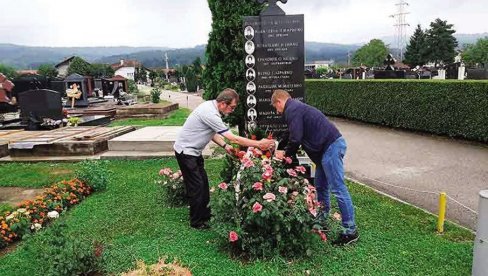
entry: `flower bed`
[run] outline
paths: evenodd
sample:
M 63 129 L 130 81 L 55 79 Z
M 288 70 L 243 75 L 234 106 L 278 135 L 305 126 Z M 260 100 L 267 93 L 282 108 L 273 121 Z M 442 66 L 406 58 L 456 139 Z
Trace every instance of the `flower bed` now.
M 184 183 L 182 174 L 180 170 L 174 172 L 169 168 L 164 168 L 159 171 L 159 174 L 162 180 L 158 181 L 162 189 L 164 201 L 171 206 L 176 207 L 186 206 L 188 202 L 186 196 L 186 191 Z
M 290 157 L 283 160 L 271 159 L 257 149 L 249 148 L 247 152 L 238 152 L 235 166 L 240 166 L 239 172 L 230 183 L 221 183 L 213 192 L 211 205 L 213 214 L 212 225 L 234 253 L 247 255 L 251 257 L 271 257 L 279 254 L 287 256 L 294 255 L 311 254 L 310 246 L 314 238 L 313 232 L 319 233 L 322 239 L 327 240 L 319 225 L 314 224 L 319 207 L 317 202 L 315 189 L 304 176 L 305 168 L 301 166 L 291 168 L 287 167 L 291 162 Z
M 92 188 L 77 179 L 67 181 L 62 181 L 55 184 L 45 190 L 42 195 L 37 197 L 33 200 L 27 200 L 18 205 L 18 210 L 11 212 L 6 212 L 2 217 L 0 214 L 0 249 L 15 241 L 21 239 L 26 233 L 38 231 L 50 221 L 59 217 L 59 214 L 63 212 L 73 205 L 77 204 L 87 196 L 92 193 Z

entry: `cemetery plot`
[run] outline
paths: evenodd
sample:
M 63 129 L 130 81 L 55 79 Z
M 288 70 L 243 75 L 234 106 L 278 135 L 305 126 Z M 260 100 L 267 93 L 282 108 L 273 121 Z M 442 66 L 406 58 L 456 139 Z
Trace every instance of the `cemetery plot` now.
M 136 129 L 129 126 L 123 127 L 70 127 L 58 129 L 46 132 L 38 132 L 34 135 L 29 135 L 21 133 L 14 133 L 5 136 L 5 140 L 9 141 L 8 144 L 9 152 L 12 157 L 53 156 L 70 156 L 93 155 L 108 149 L 108 140 Z M 14 139 L 16 134 L 20 138 Z

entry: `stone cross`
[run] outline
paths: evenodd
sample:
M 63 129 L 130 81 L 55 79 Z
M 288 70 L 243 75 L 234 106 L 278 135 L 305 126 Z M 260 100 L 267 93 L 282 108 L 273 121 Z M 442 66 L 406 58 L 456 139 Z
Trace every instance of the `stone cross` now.
M 265 2 L 269 3 L 268 4 L 267 8 L 262 11 L 261 14 L 262 15 L 285 15 L 285 13 L 276 3 L 279 1 L 283 3 L 284 4 L 286 4 L 288 0 L 257 0 L 258 3 L 262 4 Z

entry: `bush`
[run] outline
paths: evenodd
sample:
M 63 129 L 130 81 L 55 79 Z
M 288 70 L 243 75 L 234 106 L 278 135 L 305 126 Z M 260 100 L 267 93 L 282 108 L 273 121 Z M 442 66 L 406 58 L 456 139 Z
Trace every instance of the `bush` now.
M 445 80 L 441 81 L 423 80 L 370 80 L 354 81 L 306 80 L 306 101 L 328 115 L 342 117 L 394 127 L 462 138 L 484 142 L 488 142 L 488 85 L 488 81 L 471 81 Z
M 80 241 L 77 237 L 67 234 L 65 223 L 52 226 L 52 232 L 45 241 L 47 250 L 46 254 L 42 254 L 45 275 L 90 275 L 98 271 L 100 266 L 100 262 L 99 258 L 101 254 L 101 247 L 95 248 L 90 242 Z
M 262 152 L 256 149 L 249 148 L 248 153 L 240 152 L 241 159 L 236 166 L 241 166 L 241 170 L 231 183 L 220 183 L 213 196 L 211 203 L 213 214 L 212 221 L 213 227 L 222 238 L 229 249 L 238 254 L 243 254 L 251 258 L 272 257 L 277 255 L 292 256 L 310 255 L 313 238 L 312 232 L 321 230 L 319 226 L 314 224 L 318 208 L 318 203 L 315 199 L 315 188 L 309 184 L 307 179 L 302 176 L 305 172 L 305 168 L 301 166 L 294 168 L 287 169 L 282 161 L 269 159 L 262 155 Z M 291 163 L 291 159 L 286 158 L 286 163 Z M 324 238 L 324 234 L 319 232 Z
M 109 181 L 112 172 L 105 167 L 107 163 L 103 161 L 83 161 L 79 163 L 79 168 L 75 172 L 75 177 L 92 188 L 95 191 L 101 191 L 105 190 Z
M 159 175 L 161 176 L 161 180 L 158 182 L 161 186 L 164 200 L 169 206 L 177 207 L 186 206 L 188 203 L 186 196 L 186 191 L 184 183 L 182 174 L 180 170 L 174 172 L 169 168 L 165 168 L 160 170 Z
M 152 103 L 159 103 L 160 101 L 161 92 L 159 88 L 153 88 L 150 93 L 151 93 L 151 99 Z

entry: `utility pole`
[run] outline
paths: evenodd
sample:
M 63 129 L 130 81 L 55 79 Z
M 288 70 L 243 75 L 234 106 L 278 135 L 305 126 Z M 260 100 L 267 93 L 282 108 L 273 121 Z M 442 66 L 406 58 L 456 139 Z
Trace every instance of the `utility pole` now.
M 168 61 L 168 57 L 167 52 L 165 52 L 165 56 L 166 68 L 166 81 L 169 82 L 169 78 L 168 76 L 169 70 Z
M 351 66 L 351 53 L 352 52 L 348 51 L 347 56 L 347 65 L 350 66 Z
M 397 8 L 397 13 L 389 16 L 396 19 L 396 23 L 394 24 L 395 30 L 395 38 L 396 46 L 399 51 L 399 61 L 403 61 L 404 56 L 403 56 L 406 43 L 406 30 L 409 25 L 406 21 L 406 15 L 410 13 L 406 11 L 406 7 L 410 5 L 404 0 L 401 0 L 396 4 Z

